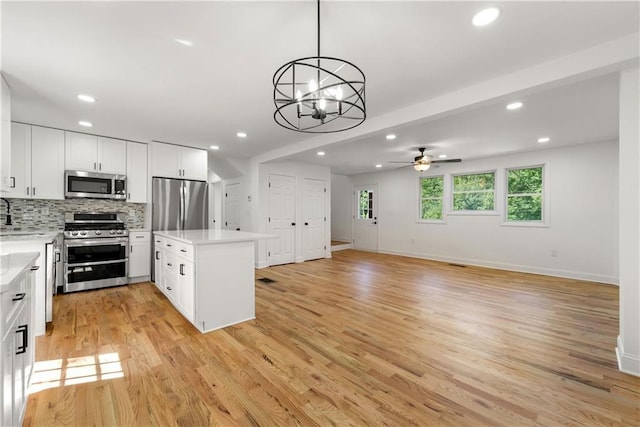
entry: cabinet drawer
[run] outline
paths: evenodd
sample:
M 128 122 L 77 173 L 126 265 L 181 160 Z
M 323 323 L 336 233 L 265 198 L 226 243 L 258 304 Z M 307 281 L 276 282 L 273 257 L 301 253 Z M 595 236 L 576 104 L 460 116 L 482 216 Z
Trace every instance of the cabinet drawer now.
M 141 242 L 146 242 L 150 241 L 151 237 L 150 232 L 132 232 L 130 231 L 129 235 L 130 243 Z M 156 241 L 161 238 L 156 237 Z
M 0 313 L 2 313 L 0 321 L 0 335 L 4 335 L 7 330 L 8 325 L 12 323 L 19 312 L 21 307 L 28 298 L 27 281 L 25 277 L 12 285 L 9 290 L 0 296 Z
M 163 245 L 164 248 L 167 253 L 175 253 L 177 244 L 175 241 L 171 240 L 165 239 Z
M 177 281 L 175 275 L 168 275 L 164 281 L 164 286 L 165 294 L 171 301 L 177 302 L 178 300 L 177 285 Z
M 177 243 L 175 247 L 176 249 L 176 255 L 177 255 L 182 258 L 189 261 L 193 261 L 194 259 L 194 249 L 192 245 L 190 245 L 182 243 Z

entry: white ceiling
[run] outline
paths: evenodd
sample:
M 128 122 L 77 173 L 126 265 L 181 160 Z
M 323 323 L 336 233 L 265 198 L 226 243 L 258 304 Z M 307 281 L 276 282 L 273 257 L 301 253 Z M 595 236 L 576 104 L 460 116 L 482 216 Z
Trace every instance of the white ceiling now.
M 94 123 L 91 133 L 139 141 L 157 140 L 207 148 L 213 143 L 221 147 L 216 157 L 251 157 L 306 140 L 312 136 L 282 129 L 273 122 L 272 77 L 278 67 L 293 58 L 315 55 L 315 1 L 272 2 L 2 2 L 2 68 L 12 89 L 13 120 L 85 132 L 76 122 L 83 119 Z M 639 31 L 639 2 L 501 2 L 502 16 L 490 27 L 476 28 L 469 23 L 474 14 L 486 5 L 482 2 L 323 1 L 322 6 L 322 54 L 346 59 L 361 67 L 367 78 L 367 113 L 370 120 L 404 107 Z M 543 133 L 553 137 L 553 144 L 570 144 L 617 138 L 617 77 L 607 76 L 523 95 L 524 109 L 508 113 L 501 104 L 486 105 L 454 115 L 392 130 L 399 136 L 392 144 L 382 138 L 383 132 L 364 136 L 344 144 L 333 144 L 321 160 L 314 152 L 303 152 L 290 158 L 330 165 L 336 173 L 351 174 L 374 170 L 375 163 L 413 158 L 416 146 L 432 146 L 431 153 L 468 158 L 539 148 L 535 141 Z M 93 106 L 79 102 L 75 95 L 88 92 L 98 100 Z M 193 40 L 192 48 L 177 44 L 173 38 Z M 238 130 L 250 135 L 244 141 L 235 137 Z

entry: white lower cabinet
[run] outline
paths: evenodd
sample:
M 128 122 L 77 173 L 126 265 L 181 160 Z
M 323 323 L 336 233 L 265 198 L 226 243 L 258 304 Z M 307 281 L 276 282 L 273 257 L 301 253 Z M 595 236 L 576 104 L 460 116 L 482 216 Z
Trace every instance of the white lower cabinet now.
M 130 283 L 149 280 L 148 279 L 150 275 L 151 249 L 151 231 L 139 231 L 131 230 L 129 234 L 129 240 L 130 244 L 129 253 L 129 275 Z
M 0 393 L 1 407 L 0 422 L 1 426 L 21 426 L 25 412 L 31 375 L 33 371 L 35 356 L 35 340 L 32 332 L 33 294 L 34 281 L 32 271 L 27 270 L 23 275 L 12 282 L 8 289 L 0 294 L 2 310 L 0 314 L 1 355 L 0 362 L 0 374 L 2 378 L 2 386 Z M 30 267 L 34 268 L 35 260 Z
M 178 258 L 178 302 L 182 313 L 189 321 L 194 322 L 194 288 L 195 284 L 194 269 L 194 263 L 182 258 Z
M 154 240 L 154 278 L 154 282 L 158 289 L 164 292 L 164 276 L 163 272 L 164 270 L 163 266 L 164 260 L 164 239 L 155 235 Z

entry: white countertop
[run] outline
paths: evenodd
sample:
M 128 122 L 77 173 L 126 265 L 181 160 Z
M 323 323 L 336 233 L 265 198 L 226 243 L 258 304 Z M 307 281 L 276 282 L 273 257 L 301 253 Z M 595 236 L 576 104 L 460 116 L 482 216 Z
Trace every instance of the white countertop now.
M 0 293 L 4 292 L 7 287 L 11 285 L 14 280 L 19 277 L 22 273 L 28 269 L 39 256 L 39 252 L 27 252 L 23 253 L 15 253 L 3 255 L 0 255 Z
M 57 238 L 59 231 L 26 232 L 15 232 L 9 231 L 0 233 L 0 246 L 4 246 L 5 243 L 8 244 L 20 243 L 24 242 L 29 243 L 46 244 L 51 242 Z
M 234 242 L 264 240 L 278 238 L 274 235 L 239 231 L 215 229 L 199 229 L 197 230 L 176 230 L 154 231 L 154 235 L 170 238 L 181 241 L 185 243 L 196 245 L 219 244 Z

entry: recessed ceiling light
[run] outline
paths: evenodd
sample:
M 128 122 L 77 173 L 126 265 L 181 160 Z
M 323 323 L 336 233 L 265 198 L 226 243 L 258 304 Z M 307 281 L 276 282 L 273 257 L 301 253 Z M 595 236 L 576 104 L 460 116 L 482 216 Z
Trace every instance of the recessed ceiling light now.
M 445 154 L 440 154 L 438 157 L 442 159 L 446 158 L 448 156 Z
M 84 127 L 91 127 L 94 125 L 90 122 L 86 121 L 79 121 L 78 124 Z
M 378 168 L 382 168 L 382 164 L 376 164 L 375 167 Z
M 320 156 L 324 156 L 325 154 L 325 152 L 321 151 L 317 152 L 317 155 Z
M 238 132 L 237 135 L 237 137 L 242 138 L 246 138 L 247 136 L 248 135 L 244 132 Z
M 93 103 L 95 102 L 95 98 L 91 97 L 93 96 L 82 94 L 78 94 L 77 97 L 78 99 L 88 103 Z
M 500 8 L 496 7 L 490 7 L 479 12 L 473 17 L 472 21 L 473 25 L 478 27 L 485 26 L 493 22 L 500 16 L 501 12 Z
M 395 134 L 388 134 L 387 136 L 386 134 L 386 139 L 389 140 L 393 140 L 397 137 L 396 136 Z
M 508 104 L 506 107 L 506 109 L 511 110 L 515 110 L 520 109 L 523 105 L 523 103 L 521 102 L 515 102 Z
M 177 39 L 174 39 L 176 42 L 185 46 L 191 47 L 193 44 L 193 42 L 189 40 L 181 39 L 175 38 Z
M 548 137 L 542 137 L 537 140 L 538 143 L 546 143 L 550 141 L 550 138 Z
M 213 150 L 219 150 L 220 147 L 216 145 L 212 145 L 209 147 Z

